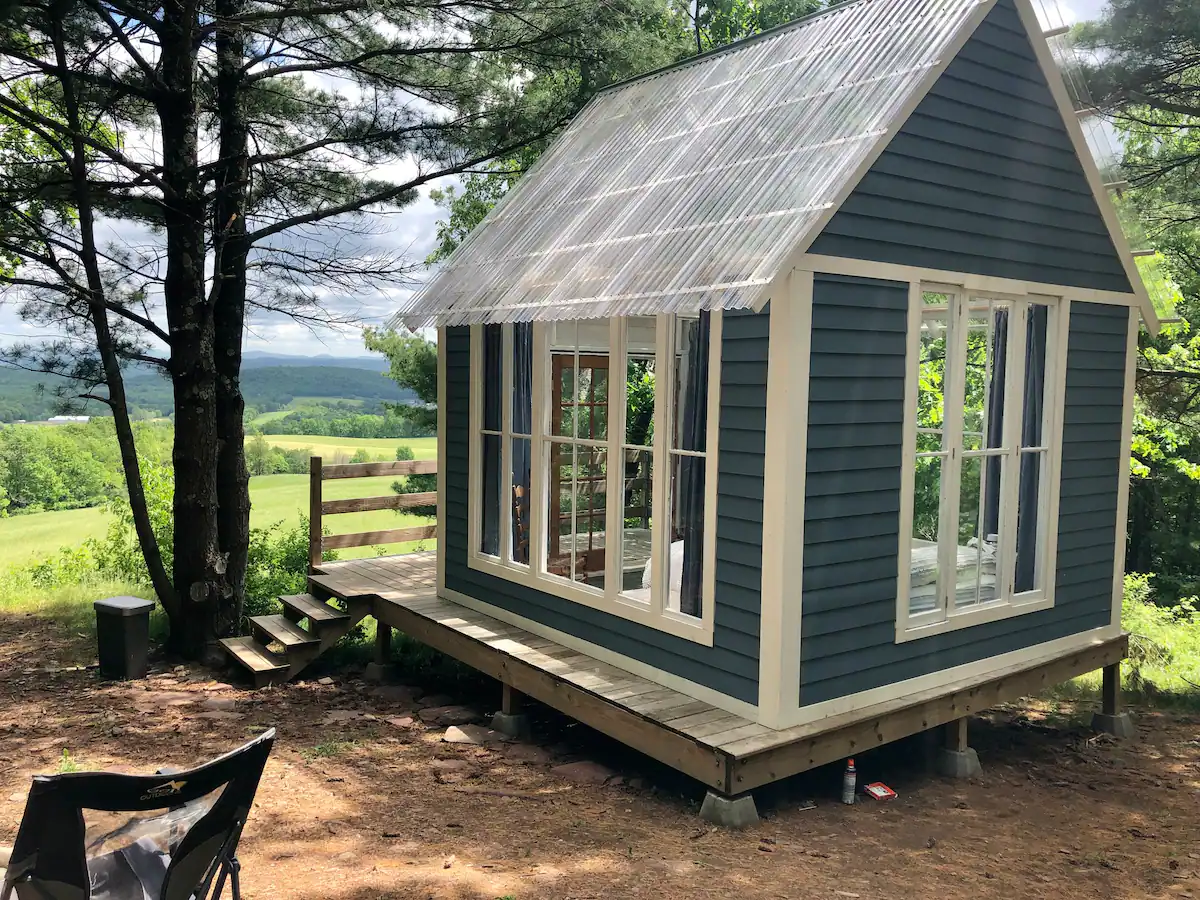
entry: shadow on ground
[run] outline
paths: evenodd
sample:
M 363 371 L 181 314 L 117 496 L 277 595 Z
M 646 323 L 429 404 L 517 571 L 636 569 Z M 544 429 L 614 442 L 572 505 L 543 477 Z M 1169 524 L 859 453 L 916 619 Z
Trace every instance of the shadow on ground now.
M 151 770 L 163 764 L 188 765 L 207 759 L 274 725 L 280 734 L 242 845 L 246 900 L 377 900 L 381 898 L 654 898 L 1009 898 L 1200 897 L 1200 745 L 1196 717 L 1143 711 L 1136 743 L 1096 738 L 1081 727 L 1091 709 L 1035 702 L 998 709 L 972 723 L 972 737 L 985 771 L 971 782 L 949 782 L 926 772 L 926 747 L 919 737 L 858 756 L 860 782 L 883 781 L 899 793 L 891 803 L 840 804 L 841 764 L 794 777 L 755 794 L 763 820 L 745 833 L 711 829 L 696 817 L 703 787 L 548 709 L 534 707 L 535 744 L 452 744 L 442 741 L 447 727 L 422 721 L 422 707 L 462 704 L 483 719 L 498 705 L 499 688 L 483 681 L 442 680 L 382 691 L 349 673 L 258 691 L 245 690 L 220 673 L 159 662 L 152 679 L 128 684 L 100 681 L 95 670 L 74 668 L 95 658 L 89 636 L 34 617 L 0 615 L 0 844 L 12 841 L 31 774 L 58 769 L 64 748 L 81 767 Z M 558 767 L 579 761 L 592 762 L 587 779 Z

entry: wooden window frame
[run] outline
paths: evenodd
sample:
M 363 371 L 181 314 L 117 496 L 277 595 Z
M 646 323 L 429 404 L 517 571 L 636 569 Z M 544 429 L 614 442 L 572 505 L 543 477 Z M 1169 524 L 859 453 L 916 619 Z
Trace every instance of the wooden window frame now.
M 1016 295 L 952 285 L 911 282 L 909 297 L 900 525 L 897 583 L 896 643 L 900 643 L 1050 608 L 1054 606 L 1065 378 L 1070 300 L 1064 297 L 1033 294 Z M 915 489 L 920 332 L 926 292 L 950 295 L 948 318 L 953 341 L 948 350 L 947 367 L 957 374 L 965 365 L 966 337 L 964 326 L 971 307 L 976 301 L 1000 301 L 1013 304 L 1010 321 L 1024 321 L 1024 311 L 1033 303 L 1049 306 L 1042 434 L 1045 457 L 1042 472 L 1046 500 L 1038 503 L 1039 583 L 1031 590 L 1015 593 L 1012 576 L 1015 564 L 1016 518 L 1015 511 L 1000 523 L 999 544 L 1003 569 L 999 597 L 964 607 L 953 604 L 945 577 L 939 577 L 937 603 L 932 610 L 913 613 L 909 608 Z M 963 447 L 964 390 L 961 377 L 951 379 L 945 396 L 944 421 L 950 452 L 943 465 L 939 522 L 957 522 Z M 1024 375 L 1025 330 L 1014 328 L 1007 344 L 1004 456 L 1010 460 L 1006 471 L 1018 473 L 1021 454 L 1035 449 L 1022 447 L 1019 439 L 1020 405 Z M 939 526 L 938 575 L 958 567 L 953 543 L 945 539 Z M 1001 481 L 1001 506 L 1016 510 L 1019 479 L 1011 474 Z
M 511 516 L 501 515 L 501 555 L 491 556 L 480 552 L 481 511 L 482 391 L 473 388 L 470 393 L 470 475 L 468 489 L 468 567 L 520 585 L 707 646 L 712 646 L 714 629 L 718 460 L 719 454 L 722 322 L 721 311 L 712 311 L 709 341 L 704 525 L 702 609 L 699 617 L 671 611 L 665 603 L 669 579 L 669 529 L 652 528 L 651 569 L 653 575 L 649 602 L 642 602 L 621 592 L 620 553 L 606 552 L 604 590 L 547 572 L 548 482 L 546 465 L 550 448 L 550 417 L 557 406 L 553 401 L 552 363 L 548 333 L 552 323 L 534 322 L 532 381 L 533 423 L 531 431 L 530 566 L 511 561 Z M 623 467 L 610 462 L 624 457 L 626 380 L 611 374 L 624 372 L 626 318 L 610 318 L 609 359 L 620 363 L 610 366 L 606 479 L 606 521 L 623 523 Z M 667 509 L 671 426 L 658 411 L 668 409 L 673 378 L 655 378 L 655 423 L 653 455 L 653 509 Z M 511 325 L 503 326 L 504 427 L 501 468 L 503 497 L 511 495 Z M 671 372 L 675 315 L 656 316 L 656 371 Z M 471 326 L 471 386 L 481 385 L 483 361 L 483 325 Z

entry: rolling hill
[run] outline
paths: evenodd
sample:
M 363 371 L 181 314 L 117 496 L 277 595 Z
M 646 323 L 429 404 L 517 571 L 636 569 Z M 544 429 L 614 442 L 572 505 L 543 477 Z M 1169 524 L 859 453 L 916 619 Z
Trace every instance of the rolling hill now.
M 381 359 L 357 358 L 342 360 L 331 357 L 302 358 L 258 354 L 247 360 L 243 373 L 243 388 L 247 405 L 261 412 L 285 409 L 297 398 L 316 399 L 325 398 L 351 401 L 363 412 L 377 411 L 381 404 L 411 402 L 416 398 L 384 376 L 386 362 Z M 0 422 L 43 420 L 61 410 L 62 399 L 56 395 L 56 389 L 70 387 L 64 379 L 0 367 Z M 126 380 L 127 393 L 137 418 L 170 417 L 174 408 L 171 386 L 167 380 L 154 372 L 142 368 L 130 370 Z M 102 404 L 88 401 L 81 404 L 83 414 L 106 415 L 107 411 Z

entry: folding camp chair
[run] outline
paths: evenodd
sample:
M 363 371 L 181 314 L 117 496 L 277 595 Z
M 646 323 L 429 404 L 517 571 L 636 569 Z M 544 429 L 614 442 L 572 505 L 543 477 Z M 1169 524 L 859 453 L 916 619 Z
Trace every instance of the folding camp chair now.
M 9 900 L 14 889 L 19 900 L 218 900 L 228 879 L 234 900 L 240 898 L 239 869 L 235 851 L 275 736 L 273 728 L 246 745 L 190 771 L 163 771 L 151 776 L 104 773 L 76 773 L 34 778 L 0 893 L 0 900 Z

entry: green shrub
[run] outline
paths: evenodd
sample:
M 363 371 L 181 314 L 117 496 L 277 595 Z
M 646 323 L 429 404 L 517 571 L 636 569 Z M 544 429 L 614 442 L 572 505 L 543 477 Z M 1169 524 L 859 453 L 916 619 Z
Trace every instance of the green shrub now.
M 391 485 L 391 489 L 398 494 L 437 492 L 437 474 L 413 474 L 396 481 Z M 405 511 L 414 515 L 435 518 L 437 513 L 436 505 L 411 507 Z M 399 445 L 396 451 L 396 461 L 411 461 L 415 459 L 414 453 L 411 447 L 407 445 Z
M 88 540 L 82 547 L 61 549 L 57 554 L 30 565 L 12 570 L 7 577 L 45 589 L 64 587 L 97 579 L 137 584 L 149 590 L 148 577 L 127 498 L 109 503 L 114 519 L 104 538 Z M 308 520 L 303 519 L 290 527 L 280 522 L 266 528 L 251 528 L 248 553 L 244 615 L 248 617 L 277 611 L 276 598 L 282 594 L 302 593 L 305 589 L 308 570 Z M 173 502 L 173 473 L 168 465 L 141 460 L 148 511 L 166 569 L 170 573 L 173 559 L 172 506 Z M 323 558 L 333 560 L 336 553 L 327 551 Z
M 308 521 L 306 517 L 298 523 L 289 527 L 280 522 L 266 528 L 251 530 L 248 556 L 244 613 L 246 617 L 278 612 L 277 596 L 302 593 L 306 590 L 308 570 Z M 322 559 L 329 560 L 336 559 L 336 552 L 326 550 Z
M 1200 617 L 1197 613 L 1198 597 L 1181 598 L 1171 608 L 1160 606 L 1155 602 L 1154 575 L 1141 573 L 1132 573 L 1125 576 L 1122 618 L 1122 625 L 1130 634 L 1129 656 L 1125 664 L 1126 685 L 1133 691 L 1152 697 L 1162 694 L 1193 694 L 1200 685 Z

